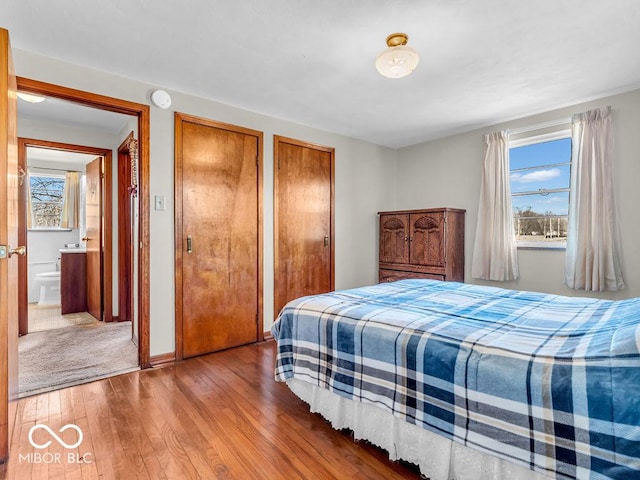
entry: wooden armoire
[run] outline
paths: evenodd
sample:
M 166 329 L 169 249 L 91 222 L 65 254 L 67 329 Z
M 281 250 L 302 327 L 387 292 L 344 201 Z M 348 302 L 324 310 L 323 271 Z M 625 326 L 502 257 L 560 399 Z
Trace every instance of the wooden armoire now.
M 409 278 L 426 278 L 447 281 L 464 281 L 464 238 L 465 210 L 448 208 L 379 212 L 380 224 L 379 253 L 379 282 L 386 282 Z

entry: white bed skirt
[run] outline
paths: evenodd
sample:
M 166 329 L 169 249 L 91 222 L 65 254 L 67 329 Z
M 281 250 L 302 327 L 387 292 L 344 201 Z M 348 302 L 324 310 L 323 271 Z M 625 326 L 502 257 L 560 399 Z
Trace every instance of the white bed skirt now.
M 309 405 L 312 412 L 318 413 L 328 420 L 335 429 L 351 429 L 356 440 L 366 440 L 389 452 L 390 460 L 404 460 L 419 466 L 421 474 L 433 480 L 545 480 L 549 478 L 525 468 L 476 451 L 397 418 L 378 407 L 347 399 L 329 391 L 296 379 L 289 379 L 287 383 L 292 392 Z

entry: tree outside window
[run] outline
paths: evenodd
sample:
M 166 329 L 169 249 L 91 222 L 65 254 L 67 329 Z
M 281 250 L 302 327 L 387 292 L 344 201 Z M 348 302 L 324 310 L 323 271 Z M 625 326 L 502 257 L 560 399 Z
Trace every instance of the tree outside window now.
M 32 228 L 36 229 L 41 228 L 60 228 L 61 217 L 63 204 L 63 196 L 65 180 L 64 176 L 48 174 L 44 174 L 30 173 L 30 180 L 31 199 L 32 213 Z

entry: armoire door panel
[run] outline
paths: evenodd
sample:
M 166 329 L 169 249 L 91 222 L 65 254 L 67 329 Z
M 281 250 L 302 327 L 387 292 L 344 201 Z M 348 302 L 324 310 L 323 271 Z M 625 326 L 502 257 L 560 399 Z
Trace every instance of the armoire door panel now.
M 411 234 L 411 255 L 410 262 L 413 264 L 431 266 L 444 266 L 444 217 L 442 213 L 431 213 L 427 215 L 419 215 L 413 214 L 410 216 Z
M 379 261 L 393 263 L 409 263 L 409 215 L 386 215 L 381 217 L 380 222 L 380 254 Z
M 333 289 L 333 271 L 332 258 L 333 228 L 332 223 L 333 149 L 320 148 L 302 143 L 276 137 L 276 180 L 276 196 L 275 200 L 276 222 L 275 315 L 288 301 L 302 296 L 327 292 Z
M 182 179 L 181 242 L 182 274 L 182 320 L 183 357 L 188 357 L 258 341 L 257 315 L 258 311 L 258 139 L 252 135 L 204 124 L 184 122 L 182 126 L 182 150 L 181 175 Z

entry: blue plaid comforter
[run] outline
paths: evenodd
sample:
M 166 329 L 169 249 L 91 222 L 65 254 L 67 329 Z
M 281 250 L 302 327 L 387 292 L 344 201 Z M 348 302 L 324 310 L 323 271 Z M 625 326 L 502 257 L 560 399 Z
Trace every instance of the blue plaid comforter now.
M 271 329 L 278 347 L 275 377 L 279 382 L 293 377 L 326 388 L 347 398 L 377 405 L 399 417 L 459 443 L 560 479 L 640 479 L 640 298 L 616 301 L 561 296 L 458 283 L 423 280 L 407 280 L 301 298 L 287 304 Z

